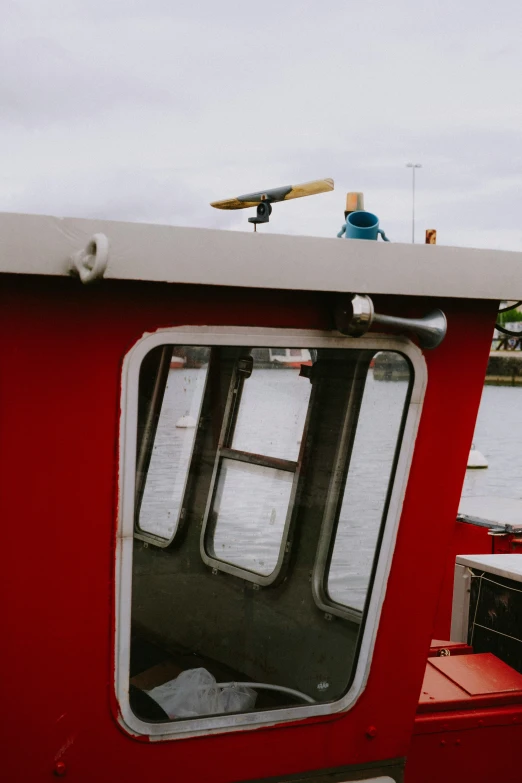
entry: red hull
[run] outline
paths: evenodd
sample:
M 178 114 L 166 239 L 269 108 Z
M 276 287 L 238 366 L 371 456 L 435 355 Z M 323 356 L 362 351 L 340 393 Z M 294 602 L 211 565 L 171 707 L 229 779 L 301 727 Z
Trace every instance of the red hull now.
M 92 289 L 70 279 L 6 277 L 2 288 L 1 487 L 4 559 L 4 639 L 11 640 L 3 651 L 3 776 L 10 781 L 50 780 L 54 769 L 79 783 L 152 780 L 163 783 L 180 776 L 198 783 L 258 780 L 273 777 L 278 781 L 300 772 L 363 765 L 380 765 L 407 758 L 407 783 L 428 783 L 433 780 L 516 783 L 521 777 L 509 761 L 522 737 L 521 704 L 415 716 L 431 638 L 482 388 L 497 303 L 491 302 L 426 299 L 411 306 L 407 300 L 391 297 L 375 298 L 380 311 L 414 316 L 440 306 L 448 317 L 448 336 L 439 349 L 425 355 L 429 380 L 368 682 L 362 695 L 349 712 L 270 728 L 154 743 L 130 736 L 121 724 L 114 686 L 118 475 L 118 443 L 122 359 L 145 332 L 180 324 L 255 325 L 281 328 L 330 329 L 329 300 L 324 294 L 221 288 L 218 297 L 212 287 L 106 281 Z M 465 363 L 462 359 L 462 331 L 467 335 Z M 446 609 L 438 622 L 442 631 L 448 619 Z

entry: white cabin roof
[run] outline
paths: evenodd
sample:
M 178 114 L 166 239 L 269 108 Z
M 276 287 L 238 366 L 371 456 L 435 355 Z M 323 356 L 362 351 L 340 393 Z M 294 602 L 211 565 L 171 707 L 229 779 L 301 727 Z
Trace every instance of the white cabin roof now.
M 479 555 L 458 555 L 456 558 L 456 564 L 483 571 L 489 575 L 493 574 L 511 580 L 522 582 L 522 557 L 517 553 L 511 553 L 507 554 Z
M 86 248 L 94 234 L 104 233 L 109 241 L 109 259 L 104 278 L 264 288 L 408 295 L 503 300 L 522 300 L 522 253 L 518 252 L 310 237 L 243 232 L 20 214 L 0 213 L 0 272 L 9 273 L 67 276 L 71 273 L 71 255 Z

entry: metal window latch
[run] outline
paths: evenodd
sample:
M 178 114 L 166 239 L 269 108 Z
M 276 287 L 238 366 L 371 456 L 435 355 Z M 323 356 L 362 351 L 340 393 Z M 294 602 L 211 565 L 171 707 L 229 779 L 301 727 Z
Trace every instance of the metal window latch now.
M 343 334 L 355 337 L 363 336 L 373 324 L 385 327 L 391 327 L 403 331 L 412 332 L 418 337 L 420 346 L 426 349 L 436 348 L 444 339 L 447 329 L 447 322 L 444 313 L 439 309 L 435 309 L 422 318 L 403 318 L 375 313 L 373 303 L 368 295 L 348 294 L 338 297 L 334 311 L 335 324 L 337 329 Z
M 243 379 L 247 379 L 251 376 L 253 369 L 253 357 L 251 355 L 240 358 L 237 363 L 237 370 L 239 374 Z

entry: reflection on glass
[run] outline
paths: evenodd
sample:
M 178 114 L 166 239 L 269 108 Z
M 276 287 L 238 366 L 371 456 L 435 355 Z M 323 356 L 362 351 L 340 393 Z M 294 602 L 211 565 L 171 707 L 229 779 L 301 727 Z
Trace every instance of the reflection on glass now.
M 359 617 L 339 609 L 339 603 L 363 610 L 394 461 L 404 407 L 408 399 L 409 363 L 394 352 L 382 353 L 373 358 L 365 385 L 363 380 L 373 352 L 348 339 L 345 348 L 292 349 L 251 347 L 245 336 L 245 345 L 212 347 L 211 373 L 206 378 L 210 350 L 176 347 L 169 372 L 169 346 L 163 346 L 142 365 L 136 433 L 143 459 L 136 469 L 146 483 L 140 518 L 141 528 L 162 537 L 154 542 L 160 545 L 173 536 L 183 507 L 183 535 L 177 535 L 176 545 L 163 554 L 137 538 L 132 555 L 132 623 L 130 635 L 129 697 L 132 711 L 145 722 L 184 720 L 201 716 L 293 707 L 299 704 L 333 702 L 346 692 L 361 650 Z M 313 567 L 324 568 L 331 550 L 331 563 L 318 596 Z M 180 423 L 185 416 L 201 421 L 196 445 L 194 428 Z M 312 381 L 299 375 L 300 365 L 313 363 L 315 372 L 304 370 Z M 307 437 L 306 459 L 299 461 L 300 441 Z M 330 610 L 338 615 L 334 623 L 325 622 L 324 613 Z M 350 467 L 346 466 L 352 435 L 355 443 Z M 242 361 L 251 351 L 253 373 L 248 379 L 249 362 Z M 354 417 L 360 399 L 362 406 L 358 423 Z M 332 508 L 341 510 L 338 527 Z M 335 538 L 321 535 L 334 527 Z M 247 683 L 231 690 L 227 683 Z M 190 492 L 185 488 L 189 470 Z
M 262 575 L 269 575 L 274 571 L 281 546 L 294 475 L 293 473 L 223 458 L 221 464 L 217 491 L 213 506 L 214 520 L 213 551 L 216 558 Z
M 174 348 L 145 486 L 139 517 L 139 530 L 167 539 L 172 538 L 178 525 L 180 511 L 196 434 L 207 374 L 210 348 L 178 347 Z
M 234 449 L 267 456 L 297 461 L 311 390 L 311 385 L 308 379 L 299 375 L 301 363 L 311 364 L 310 353 L 299 349 L 292 349 L 295 355 L 291 355 L 288 349 L 258 349 L 253 351 L 254 367 L 252 374 L 244 383 L 232 444 Z
M 399 354 L 392 352 L 381 352 L 375 356 L 367 377 L 340 514 L 327 583 L 329 597 L 336 602 L 363 611 L 381 522 L 387 495 L 402 418 L 408 393 L 410 371 L 408 362 Z

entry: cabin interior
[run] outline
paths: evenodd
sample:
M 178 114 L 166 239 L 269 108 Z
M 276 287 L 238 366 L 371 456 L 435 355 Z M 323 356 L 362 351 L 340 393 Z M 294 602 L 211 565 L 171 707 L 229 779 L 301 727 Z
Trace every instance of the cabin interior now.
M 163 689 L 183 672 L 203 668 L 218 683 L 234 683 L 254 699 L 226 712 L 277 709 L 300 704 L 338 700 L 348 689 L 353 675 L 384 524 L 386 520 L 414 377 L 411 361 L 400 352 L 356 347 L 348 340 L 349 347 L 339 348 L 161 345 L 151 349 L 140 364 L 136 430 L 135 524 L 132 575 L 132 616 L 130 666 L 130 706 L 137 717 L 146 722 L 183 719 L 192 713 Z

